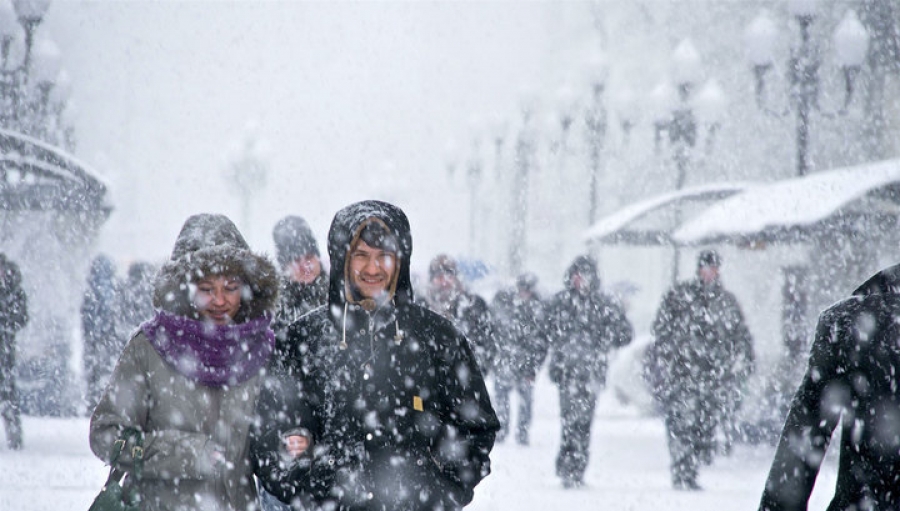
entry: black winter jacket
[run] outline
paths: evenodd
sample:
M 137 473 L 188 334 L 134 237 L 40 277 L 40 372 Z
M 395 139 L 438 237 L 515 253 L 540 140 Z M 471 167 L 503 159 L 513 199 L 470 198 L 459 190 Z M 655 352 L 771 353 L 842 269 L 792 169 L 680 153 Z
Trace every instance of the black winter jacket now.
M 499 426 L 474 357 L 464 336 L 447 320 L 414 303 L 408 272 L 412 245 L 407 219 L 401 210 L 381 202 L 369 201 L 349 206 L 336 215 L 329 234 L 331 265 L 330 305 L 311 312 L 292 325 L 288 333 L 289 351 L 277 383 L 264 390 L 259 403 L 264 430 L 254 449 L 258 475 L 268 491 L 286 503 L 306 493 L 320 506 L 346 510 L 413 510 L 458 509 L 471 501 L 474 488 L 490 471 L 489 456 Z M 347 250 L 366 222 L 373 217 L 383 222 L 400 238 L 399 275 L 393 301 L 370 312 L 346 299 L 344 280 Z M 308 456 L 299 460 L 287 460 L 280 449 L 281 436 L 293 431 L 306 431 L 315 443 Z
M 605 384 L 608 365 L 608 355 L 612 350 L 627 345 L 633 340 L 634 330 L 620 305 L 609 296 L 600 292 L 600 283 L 595 264 L 586 258 L 580 256 L 567 272 L 565 289 L 554 296 L 547 309 L 547 336 L 549 340 L 551 355 L 549 366 L 549 374 L 552 381 L 562 387 L 575 383 L 587 385 L 593 382 Z M 584 272 L 591 282 L 586 293 L 578 292 L 571 284 L 571 275 L 577 271 Z
M 853 296 L 832 306 L 820 315 L 806 375 L 793 399 L 760 504 L 761 511 L 806 510 L 809 497 L 833 432 L 840 422 L 842 431 L 836 492 L 827 510 L 871 509 L 876 510 L 897 509 L 900 504 L 900 387 L 897 380 L 900 367 L 900 264 L 878 273 L 856 290 Z

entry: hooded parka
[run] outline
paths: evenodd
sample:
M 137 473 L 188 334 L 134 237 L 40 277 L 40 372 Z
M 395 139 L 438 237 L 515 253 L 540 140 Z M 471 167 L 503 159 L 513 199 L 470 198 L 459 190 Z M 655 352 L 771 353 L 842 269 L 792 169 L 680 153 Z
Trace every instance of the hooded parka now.
M 863 510 L 892 510 L 900 507 L 900 392 L 897 379 L 900 372 L 900 264 L 879 272 L 857 289 L 852 296 L 826 309 L 819 317 L 806 375 L 793 399 L 761 500 L 760 511 L 805 511 L 811 492 L 834 430 L 841 424 L 840 456 L 835 494 L 828 507 L 828 511 Z
M 257 494 L 249 458 L 249 432 L 266 364 L 274 347 L 274 336 L 268 327 L 269 316 L 277 298 L 277 272 L 265 257 L 252 253 L 233 223 L 222 215 L 194 215 L 187 220 L 177 240 L 170 261 L 163 266 L 155 281 L 154 304 L 158 311 L 155 319 L 144 323 L 124 348 L 107 388 L 90 420 L 90 446 L 96 455 L 108 463 L 113 443 L 127 427 L 143 432 L 144 464 L 140 484 L 142 511 L 243 511 L 256 509 Z M 240 276 L 245 286 L 235 324 L 219 326 L 202 323 L 192 305 L 190 289 L 198 278 L 210 275 Z M 173 359 L 170 349 L 178 346 L 182 332 L 167 326 L 172 324 L 224 336 L 237 342 L 230 361 L 223 366 L 222 381 L 214 381 L 194 364 L 187 351 Z M 119 462 L 126 470 L 132 466 L 132 450 L 127 446 Z M 215 345 L 211 353 L 224 355 L 225 348 Z
M 266 388 L 260 399 L 261 426 L 267 429 L 253 449 L 259 475 L 266 489 L 286 503 L 305 493 L 323 508 L 344 510 L 425 511 L 460 509 L 472 500 L 474 487 L 490 472 L 489 456 L 499 426 L 475 359 L 464 336 L 449 321 L 414 303 L 410 277 L 411 238 L 407 216 L 398 208 L 379 201 L 365 201 L 348 206 L 336 214 L 330 229 L 327 246 L 332 263 L 328 305 L 309 313 L 290 327 L 287 345 L 291 350 L 281 369 L 284 377 L 279 384 Z M 397 268 L 389 300 L 374 306 L 356 299 L 348 284 L 348 251 L 354 246 L 364 227 L 373 222 L 380 223 L 397 239 Z M 300 431 L 312 438 L 313 447 L 299 460 L 289 460 L 280 447 L 284 434 Z

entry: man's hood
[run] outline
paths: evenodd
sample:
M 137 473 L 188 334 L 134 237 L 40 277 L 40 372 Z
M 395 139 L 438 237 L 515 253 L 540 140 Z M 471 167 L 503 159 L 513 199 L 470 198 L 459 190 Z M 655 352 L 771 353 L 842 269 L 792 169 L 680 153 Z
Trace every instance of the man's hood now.
M 868 279 L 853 292 L 853 296 L 863 296 L 883 294 L 900 294 L 900 263 L 880 271 Z
M 342 309 L 346 302 L 347 287 L 345 280 L 347 258 L 352 242 L 357 239 L 363 226 L 374 219 L 381 221 L 397 239 L 400 247 L 397 257 L 399 267 L 396 285 L 393 298 L 395 303 L 413 303 L 413 295 L 410 276 L 410 266 L 412 247 L 412 241 L 408 219 L 402 210 L 386 202 L 368 200 L 352 204 L 338 211 L 333 220 L 328 235 L 328 251 L 331 262 L 330 269 L 329 302 L 332 308 Z

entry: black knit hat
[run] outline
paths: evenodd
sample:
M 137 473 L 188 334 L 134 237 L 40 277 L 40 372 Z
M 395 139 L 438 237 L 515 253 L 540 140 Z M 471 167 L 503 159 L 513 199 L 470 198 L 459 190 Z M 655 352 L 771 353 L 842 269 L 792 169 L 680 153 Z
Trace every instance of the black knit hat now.
M 286 216 L 277 222 L 273 230 L 273 238 L 276 249 L 276 256 L 278 264 L 283 267 L 295 260 L 307 255 L 320 256 L 317 243 L 309 225 L 304 219 L 298 216 Z
M 698 268 L 710 266 L 715 267 L 719 267 L 721 264 L 721 258 L 719 254 L 715 250 L 711 250 L 707 249 L 700 252 L 698 256 L 698 260 L 697 265 Z

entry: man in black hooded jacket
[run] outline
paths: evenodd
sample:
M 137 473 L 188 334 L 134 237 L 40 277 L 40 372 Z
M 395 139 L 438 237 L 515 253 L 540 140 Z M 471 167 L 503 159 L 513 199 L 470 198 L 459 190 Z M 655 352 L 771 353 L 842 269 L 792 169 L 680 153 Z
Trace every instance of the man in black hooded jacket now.
M 820 467 L 834 431 L 840 422 L 842 430 L 836 491 L 828 509 L 832 511 L 897 509 L 900 505 L 900 389 L 897 382 L 900 364 L 900 264 L 879 272 L 854 291 L 853 296 L 826 309 L 819 317 L 806 375 L 793 399 L 761 500 L 760 511 L 784 511 L 805 510 Z
M 329 304 L 303 317 L 288 328 L 288 357 L 274 383 L 259 397 L 262 430 L 253 447 L 257 474 L 268 491 L 286 503 L 308 495 L 317 505 L 336 510 L 423 511 L 460 509 L 472 500 L 474 488 L 490 471 L 489 457 L 499 425 L 475 359 L 465 338 L 449 321 L 414 303 L 410 279 L 411 236 L 406 215 L 397 207 L 375 200 L 350 205 L 336 214 L 327 239 L 331 265 Z M 294 447 L 299 437 L 312 446 L 302 452 Z
M 605 384 L 609 353 L 630 343 L 633 338 L 633 327 L 616 301 L 601 291 L 601 284 L 595 261 L 585 256 L 579 256 L 570 266 L 565 275 L 565 289 L 555 295 L 549 305 L 547 315 L 547 336 L 550 346 L 549 376 L 559 389 L 561 420 L 561 441 L 556 463 L 556 472 L 566 488 L 583 486 L 583 478 L 589 459 L 590 435 L 598 390 Z

